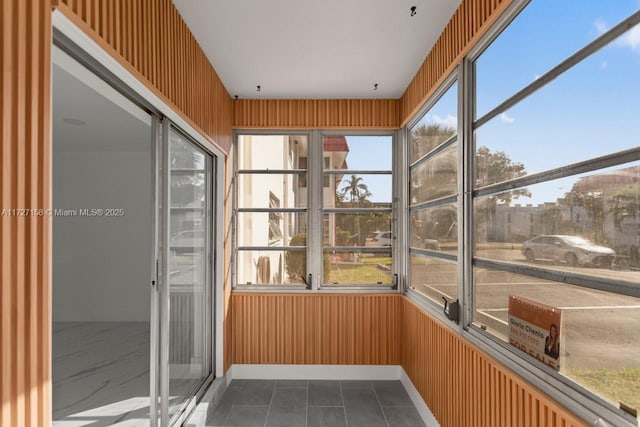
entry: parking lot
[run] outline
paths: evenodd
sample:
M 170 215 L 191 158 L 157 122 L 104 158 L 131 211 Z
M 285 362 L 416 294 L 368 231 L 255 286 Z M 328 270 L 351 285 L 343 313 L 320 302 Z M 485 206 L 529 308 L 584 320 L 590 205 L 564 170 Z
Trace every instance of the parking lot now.
M 562 371 L 632 368 L 640 368 L 640 298 L 610 293 L 588 288 L 495 270 L 475 269 L 475 323 L 486 326 L 488 331 L 504 340 L 508 341 L 508 303 L 510 295 L 521 296 L 548 305 L 562 309 L 561 344 L 561 363 Z M 457 295 L 456 265 L 447 263 L 433 262 L 426 265 L 415 263 L 412 268 L 412 287 L 441 302 L 443 296 L 454 299 Z M 548 268 L 625 281 L 640 285 L 640 273 L 633 271 L 622 271 L 589 267 L 574 267 L 542 261 L 535 262 Z M 482 257 L 526 264 L 530 265 L 518 250 L 500 249 L 479 251 L 477 255 Z

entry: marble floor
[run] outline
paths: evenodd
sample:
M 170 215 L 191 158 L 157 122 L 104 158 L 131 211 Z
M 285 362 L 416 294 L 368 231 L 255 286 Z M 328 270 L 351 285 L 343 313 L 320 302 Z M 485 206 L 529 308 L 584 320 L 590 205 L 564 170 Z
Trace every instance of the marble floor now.
M 53 322 L 53 357 L 52 376 L 53 424 L 57 427 L 76 427 L 89 426 L 93 427 L 114 426 L 124 427 L 149 425 L 150 397 L 150 331 L 148 322 Z M 170 379 L 170 415 L 181 408 L 185 396 L 191 395 L 201 382 L 197 379 Z
M 248 427 L 252 426 L 269 427 L 401 427 L 420 427 L 425 425 L 400 381 L 351 381 L 301 380 L 233 380 L 228 386 L 217 407 L 207 418 L 206 425 L 211 427 L 225 426 Z

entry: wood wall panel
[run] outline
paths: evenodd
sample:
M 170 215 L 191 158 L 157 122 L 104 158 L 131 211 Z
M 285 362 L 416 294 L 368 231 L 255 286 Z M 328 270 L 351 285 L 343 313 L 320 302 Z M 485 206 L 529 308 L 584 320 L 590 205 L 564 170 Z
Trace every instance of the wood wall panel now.
M 86 33 L 91 36 L 115 58 L 119 59 L 138 79 L 145 83 L 195 127 L 225 151 L 229 151 L 232 141 L 231 135 L 233 108 L 232 101 L 216 72 L 178 12 L 171 0 L 53 0 L 59 2 L 58 8 Z
M 512 0 L 463 0 L 445 28 L 404 93 L 400 100 L 400 120 L 403 127 L 410 120 L 444 80 L 454 69 L 484 33 L 510 4 Z
M 505 427 L 554 427 L 587 426 L 582 421 L 465 340 L 429 315 L 403 296 L 401 330 L 401 364 L 433 414 L 442 426 Z
M 51 6 L 48 0 L 4 0 L 0 6 L 0 95 L 1 103 L 0 140 L 0 209 L 4 211 L 0 218 L 0 315 L 1 319 L 0 338 L 0 426 L 48 426 L 51 410 L 50 401 L 51 387 L 50 291 L 51 281 L 51 218 L 38 212 L 12 212 L 11 209 L 47 209 L 52 207 L 50 189 L 51 177 L 50 45 L 51 41 L 50 12 Z
M 335 128 L 346 129 L 350 128 L 367 129 L 399 129 L 399 105 L 398 100 L 378 100 L 347 99 L 343 100 L 234 100 L 234 128 L 322 128 L 326 129 Z
M 231 304 L 233 339 L 233 363 L 240 364 L 339 364 L 400 365 L 400 344 L 401 296 L 396 294 L 343 294 L 337 295 L 315 294 L 277 294 L 233 293 Z

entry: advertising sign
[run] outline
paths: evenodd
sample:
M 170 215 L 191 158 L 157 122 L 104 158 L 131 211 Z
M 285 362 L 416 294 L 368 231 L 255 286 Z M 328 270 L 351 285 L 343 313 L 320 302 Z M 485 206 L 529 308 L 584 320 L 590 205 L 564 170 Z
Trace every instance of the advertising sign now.
M 508 312 L 509 330 L 509 343 L 540 361 L 557 370 L 560 368 L 560 343 L 561 321 L 561 311 L 562 310 L 520 297 L 510 295 Z

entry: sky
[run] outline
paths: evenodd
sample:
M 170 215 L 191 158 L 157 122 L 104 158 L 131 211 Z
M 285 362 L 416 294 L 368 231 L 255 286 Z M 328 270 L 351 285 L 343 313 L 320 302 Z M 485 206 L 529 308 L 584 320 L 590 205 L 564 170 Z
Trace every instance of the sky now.
M 481 126 L 476 133 L 477 146 L 488 146 L 492 152 L 503 151 L 514 161 L 524 163 L 527 173 L 535 173 L 640 145 L 640 26 L 636 26 L 613 42 L 573 67 L 562 75 L 510 109 Z M 621 21 L 640 9 L 640 0 L 562 0 L 533 0 L 476 61 L 477 81 L 477 117 L 481 117 L 512 95 L 537 79 L 565 59 Z M 535 204 L 554 201 L 568 192 L 578 176 L 529 187 L 533 194 L 531 198 L 521 198 L 514 203 Z M 456 89 L 455 85 L 438 101 L 421 122 L 455 126 L 457 118 Z

